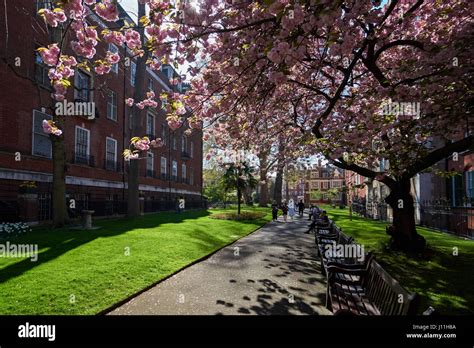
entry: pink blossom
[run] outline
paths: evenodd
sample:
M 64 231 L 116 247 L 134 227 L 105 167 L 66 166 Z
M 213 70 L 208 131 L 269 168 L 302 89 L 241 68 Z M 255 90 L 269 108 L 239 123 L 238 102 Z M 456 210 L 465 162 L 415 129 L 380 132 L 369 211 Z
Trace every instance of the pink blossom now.
M 126 105 L 130 107 L 133 106 L 134 100 L 133 98 L 127 98 L 125 101 Z
M 102 33 L 103 36 L 105 41 L 108 43 L 110 43 L 114 44 L 118 46 L 122 46 L 125 40 L 125 38 L 123 34 L 121 32 L 117 31 L 104 30 Z
M 49 48 L 43 48 L 45 47 L 38 49 L 38 50 L 44 63 L 51 66 L 56 65 L 58 61 L 58 57 L 60 52 L 60 50 L 57 44 L 51 44 L 47 47 Z
M 100 75 L 107 74 L 109 73 L 111 69 L 111 65 L 100 62 L 94 69 L 97 74 Z
M 98 16 L 108 21 L 112 21 L 113 22 L 118 20 L 119 18 L 119 12 L 117 6 L 110 0 L 104 0 L 100 3 L 96 3 L 95 10 Z
M 127 45 L 130 49 L 139 48 L 141 47 L 140 34 L 136 31 L 132 29 L 127 29 L 127 31 L 125 33 L 125 41 Z

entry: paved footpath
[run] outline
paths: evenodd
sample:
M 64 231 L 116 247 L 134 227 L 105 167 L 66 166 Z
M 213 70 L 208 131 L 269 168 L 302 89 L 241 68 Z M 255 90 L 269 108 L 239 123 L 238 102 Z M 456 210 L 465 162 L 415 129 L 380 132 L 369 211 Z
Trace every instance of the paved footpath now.
M 274 314 L 331 314 L 324 306 L 326 290 L 325 280 L 321 273 L 314 243 L 314 235 L 302 233 L 309 227 L 306 214 L 304 218 L 295 217 L 295 221 L 284 223 L 279 216 L 279 222 L 270 222 L 259 230 L 229 246 L 222 249 L 207 259 L 180 272 L 127 302 L 108 314 L 115 315 L 175 315 L 186 314 L 190 315 L 239 314 L 265 315 Z

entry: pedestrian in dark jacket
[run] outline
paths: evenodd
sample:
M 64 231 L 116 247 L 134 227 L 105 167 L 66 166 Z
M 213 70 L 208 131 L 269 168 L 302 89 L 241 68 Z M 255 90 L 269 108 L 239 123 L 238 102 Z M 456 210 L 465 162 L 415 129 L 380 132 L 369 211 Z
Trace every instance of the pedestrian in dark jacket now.
M 273 221 L 277 221 L 278 213 L 278 206 L 275 200 L 272 205 L 272 217 Z
M 286 223 L 287 221 L 288 210 L 289 210 L 288 206 L 286 202 L 284 202 L 281 208 L 283 214 L 283 218 Z
M 298 204 L 298 206 L 299 216 L 301 217 L 303 216 L 304 208 L 305 210 L 305 205 L 301 199 Z

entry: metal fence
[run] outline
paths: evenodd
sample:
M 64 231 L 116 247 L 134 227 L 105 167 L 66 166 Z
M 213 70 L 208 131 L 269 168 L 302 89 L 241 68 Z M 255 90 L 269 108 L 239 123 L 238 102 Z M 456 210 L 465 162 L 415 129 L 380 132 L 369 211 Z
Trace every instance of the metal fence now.
M 425 227 L 447 232 L 463 237 L 474 238 L 474 207 L 465 206 L 461 207 L 452 206 L 449 200 L 426 200 L 415 203 L 415 207 L 419 214 L 419 225 Z M 360 200 L 352 202 L 352 208 L 353 212 L 361 216 L 382 221 L 389 221 L 390 219 L 386 203 Z
M 93 217 L 111 217 L 125 215 L 127 212 L 127 201 L 106 199 L 102 200 L 76 199 L 72 207 L 68 198 L 67 203 L 68 215 L 70 219 L 81 219 L 83 210 L 94 210 Z M 19 205 L 17 200 L 12 200 L 0 199 L 0 222 L 16 222 L 20 221 Z M 150 213 L 164 211 L 175 211 L 178 207 L 177 201 L 161 200 L 143 200 L 143 213 Z M 52 205 L 51 194 L 47 193 L 38 194 L 38 213 L 37 221 L 47 221 L 52 219 Z M 185 210 L 194 209 L 207 209 L 208 205 L 206 200 L 197 199 L 195 200 L 187 199 L 185 202 Z

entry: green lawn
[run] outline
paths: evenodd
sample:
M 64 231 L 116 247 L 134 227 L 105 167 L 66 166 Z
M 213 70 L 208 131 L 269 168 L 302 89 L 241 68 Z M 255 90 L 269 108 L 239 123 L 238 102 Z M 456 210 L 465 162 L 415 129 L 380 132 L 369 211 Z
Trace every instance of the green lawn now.
M 349 214 L 347 209 L 339 209 L 325 206 L 329 216 L 347 234 L 353 236 L 357 243 L 364 245 L 366 251 L 373 250 L 379 263 L 408 290 L 421 295 L 420 311 L 422 312 L 430 305 L 443 314 L 474 314 L 474 241 L 461 239 L 454 236 L 425 228 L 418 227 L 419 233 L 425 237 L 429 248 L 425 257 L 415 259 L 407 257 L 405 254 L 393 252 L 386 250 L 389 238 L 385 231 L 386 223 L 379 222 L 355 216 L 349 221 Z M 453 255 L 453 248 L 458 248 L 458 256 Z
M 209 215 L 224 210 L 192 211 L 180 214 L 167 212 L 154 214 L 137 219 L 120 219 L 96 222 L 102 229 L 91 231 L 82 231 L 65 229 L 51 230 L 40 228 L 9 242 L 20 244 L 38 244 L 39 250 L 38 262 L 33 262 L 29 259 L 9 258 L 0 258 L 0 314 L 95 314 L 124 299 L 175 272 L 185 266 L 252 232 L 271 219 L 270 209 L 254 208 L 268 213 L 258 220 L 248 221 L 232 221 L 211 219 Z

